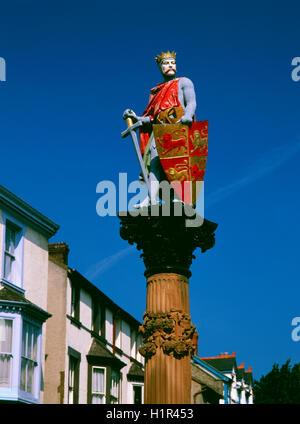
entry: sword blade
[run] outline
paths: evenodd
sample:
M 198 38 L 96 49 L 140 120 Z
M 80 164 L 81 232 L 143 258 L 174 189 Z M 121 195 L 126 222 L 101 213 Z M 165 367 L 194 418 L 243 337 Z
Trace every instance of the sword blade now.
M 151 197 L 151 191 L 150 184 L 148 179 L 146 170 L 144 164 L 140 149 L 139 144 L 135 130 L 134 130 L 129 131 L 129 132 L 131 136 L 134 146 L 137 156 L 140 166 L 145 183 L 146 183 L 149 195 L 150 199 Z

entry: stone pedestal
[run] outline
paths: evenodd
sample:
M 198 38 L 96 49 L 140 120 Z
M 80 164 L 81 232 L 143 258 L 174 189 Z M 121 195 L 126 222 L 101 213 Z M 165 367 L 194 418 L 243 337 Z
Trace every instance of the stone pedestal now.
M 147 280 L 147 294 L 146 311 L 144 315 L 143 324 L 140 329 L 143 335 L 143 344 L 140 349 L 140 353 L 145 357 L 145 377 L 144 400 L 145 404 L 191 404 L 191 367 L 190 362 L 195 350 L 193 339 L 195 327 L 191 322 L 189 306 L 189 288 L 190 266 L 194 257 L 193 253 L 198 246 L 203 252 L 212 247 L 215 241 L 214 234 L 217 224 L 201 219 L 195 214 L 194 220 L 203 224 L 199 226 L 193 226 L 191 219 L 186 216 L 182 205 L 182 216 L 174 216 L 174 212 L 169 216 L 162 216 L 162 206 L 155 206 L 144 210 L 137 216 L 118 214 L 121 221 L 120 236 L 131 244 L 136 244 L 137 249 L 142 251 L 142 257 L 146 268 L 145 273 Z

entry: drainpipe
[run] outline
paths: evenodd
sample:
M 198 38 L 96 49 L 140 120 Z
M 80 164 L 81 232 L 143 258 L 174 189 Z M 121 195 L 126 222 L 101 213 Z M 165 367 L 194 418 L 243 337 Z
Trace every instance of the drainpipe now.
M 224 403 L 227 404 L 228 404 L 228 384 L 226 383 L 224 383 Z

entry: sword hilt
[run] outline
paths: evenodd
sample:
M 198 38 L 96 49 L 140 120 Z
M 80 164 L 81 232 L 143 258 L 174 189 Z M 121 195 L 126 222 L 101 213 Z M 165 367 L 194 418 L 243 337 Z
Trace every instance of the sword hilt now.
M 124 138 L 128 135 L 133 131 L 135 131 L 135 130 L 143 125 L 141 121 L 137 121 L 137 122 L 133 124 L 133 122 L 131 118 L 127 118 L 126 121 L 128 128 L 124 131 L 121 134 L 122 138 Z
M 126 120 L 127 126 L 128 128 L 132 126 L 133 125 L 133 121 L 132 118 L 128 117 Z

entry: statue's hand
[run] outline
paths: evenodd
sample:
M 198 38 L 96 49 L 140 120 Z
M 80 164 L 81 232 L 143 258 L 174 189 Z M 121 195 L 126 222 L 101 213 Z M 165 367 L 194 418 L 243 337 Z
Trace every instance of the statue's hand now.
M 184 125 L 191 125 L 193 121 L 193 118 L 188 115 L 183 115 L 179 121 L 177 122 L 181 122 Z
M 130 109 L 126 109 L 123 114 L 123 119 L 126 120 L 127 118 L 131 118 L 134 124 L 135 123 L 138 121 L 140 121 L 143 125 L 146 124 L 150 123 L 150 117 L 140 117 L 136 115 L 134 111 Z
M 138 120 L 138 118 L 134 111 L 130 109 L 126 109 L 123 114 L 123 119 L 126 120 L 128 118 L 130 118 L 134 121 L 132 122 L 137 122 Z

